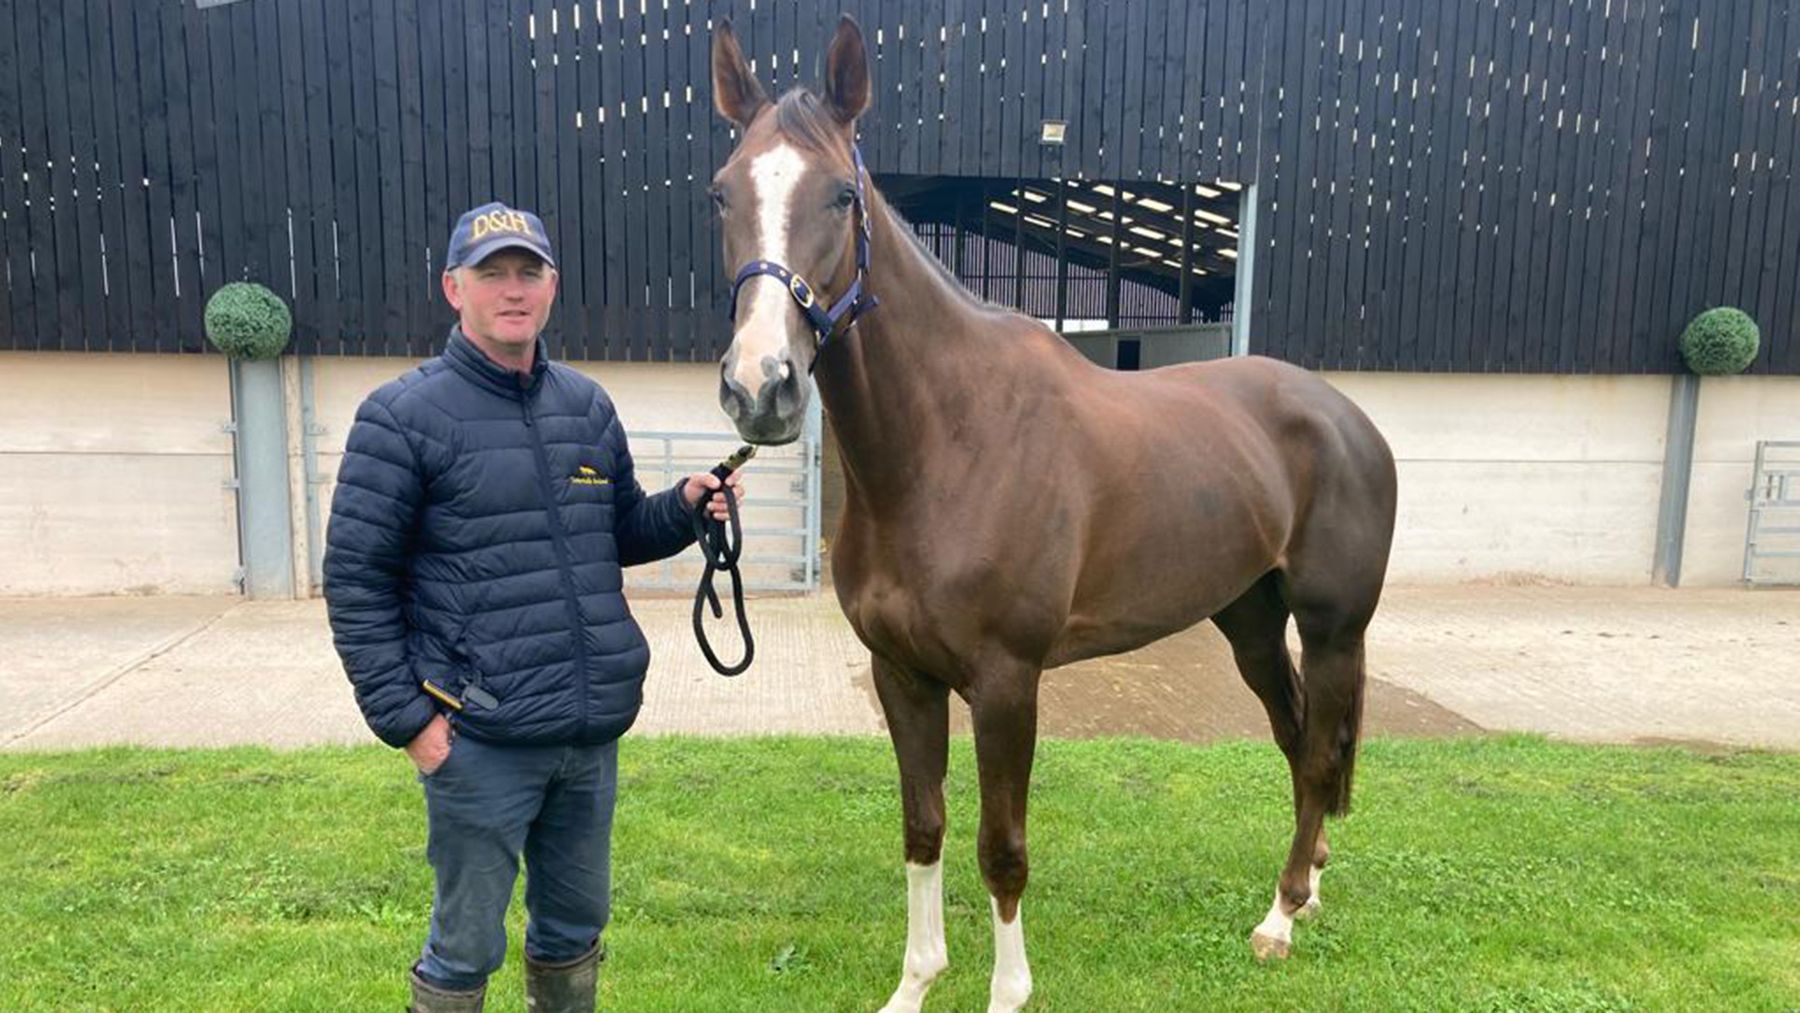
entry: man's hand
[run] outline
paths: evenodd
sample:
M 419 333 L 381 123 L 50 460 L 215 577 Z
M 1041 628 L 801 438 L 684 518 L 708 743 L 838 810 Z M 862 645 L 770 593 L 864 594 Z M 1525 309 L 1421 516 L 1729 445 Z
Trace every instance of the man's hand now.
M 729 519 L 729 510 L 724 499 L 713 495 L 723 485 L 718 478 L 709 472 L 701 472 L 688 476 L 683 491 L 684 500 L 690 512 L 702 498 L 712 497 L 708 505 L 709 516 L 714 520 L 725 521 Z M 724 484 L 729 486 L 741 507 L 745 497 L 741 469 L 731 473 Z
M 448 758 L 451 747 L 451 728 L 446 717 L 440 713 L 435 715 L 420 733 L 406 745 L 405 750 L 419 772 L 428 776 L 436 772 Z

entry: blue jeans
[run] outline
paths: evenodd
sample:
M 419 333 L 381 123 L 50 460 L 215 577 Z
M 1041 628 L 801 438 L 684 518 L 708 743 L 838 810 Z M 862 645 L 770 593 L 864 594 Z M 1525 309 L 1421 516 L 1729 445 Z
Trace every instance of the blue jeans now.
M 474 990 L 502 965 L 506 949 L 505 917 L 522 853 L 526 864 L 527 954 L 540 961 L 561 962 L 583 955 L 596 943 L 608 919 L 610 904 L 610 840 L 617 781 L 617 741 L 599 746 L 510 746 L 493 744 L 458 735 L 445 762 L 429 776 L 423 776 L 429 824 L 427 855 L 437 878 L 429 934 L 416 970 L 429 983 L 451 990 Z

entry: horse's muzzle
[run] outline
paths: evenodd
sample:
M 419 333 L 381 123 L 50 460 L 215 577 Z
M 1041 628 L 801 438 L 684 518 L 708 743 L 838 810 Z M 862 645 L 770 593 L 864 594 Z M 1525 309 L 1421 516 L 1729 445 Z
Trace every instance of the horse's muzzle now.
M 754 396 L 733 377 L 728 366 L 722 369 L 719 398 L 722 409 L 733 422 L 742 438 L 753 444 L 774 445 L 789 443 L 797 439 L 803 429 L 811 386 L 801 373 L 791 367 L 785 370 L 765 361 L 767 380 Z

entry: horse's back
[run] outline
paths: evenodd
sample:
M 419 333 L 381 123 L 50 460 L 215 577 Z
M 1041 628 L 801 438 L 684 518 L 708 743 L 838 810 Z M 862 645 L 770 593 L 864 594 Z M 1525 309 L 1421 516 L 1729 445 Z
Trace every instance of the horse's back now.
M 1165 381 L 1182 388 L 1189 402 L 1205 404 L 1213 411 L 1239 420 L 1264 434 L 1289 457 L 1306 456 L 1312 464 L 1339 465 L 1356 470 L 1392 470 L 1392 454 L 1377 427 L 1351 399 L 1315 373 L 1279 360 L 1258 356 L 1246 356 L 1166 367 L 1141 374 L 1147 378 L 1165 374 Z

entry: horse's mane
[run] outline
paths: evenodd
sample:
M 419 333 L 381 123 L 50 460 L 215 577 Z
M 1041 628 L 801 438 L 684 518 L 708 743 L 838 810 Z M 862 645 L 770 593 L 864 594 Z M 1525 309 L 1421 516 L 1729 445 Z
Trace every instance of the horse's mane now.
M 822 99 L 809 89 L 798 87 L 785 92 L 776 103 L 777 128 L 785 138 L 804 150 L 817 154 L 831 154 L 837 151 L 838 126 Z M 971 306 L 1005 312 L 1015 312 L 1010 308 L 985 300 L 970 291 L 938 257 L 927 247 L 897 209 L 883 201 L 888 211 L 914 248 L 955 294 Z
M 934 269 L 944 283 L 961 299 L 972 306 L 984 309 L 1005 312 L 1019 312 L 1010 307 L 1004 306 L 982 298 L 967 287 L 922 240 L 912 226 L 897 209 L 884 201 L 889 214 L 900 227 L 901 231 L 926 263 Z M 955 241 L 962 242 L 962 236 L 958 234 Z
M 826 109 L 822 99 L 806 88 L 794 88 L 782 95 L 776 104 L 777 126 L 781 133 L 800 148 L 815 153 L 824 154 L 832 151 L 836 124 L 834 119 Z

